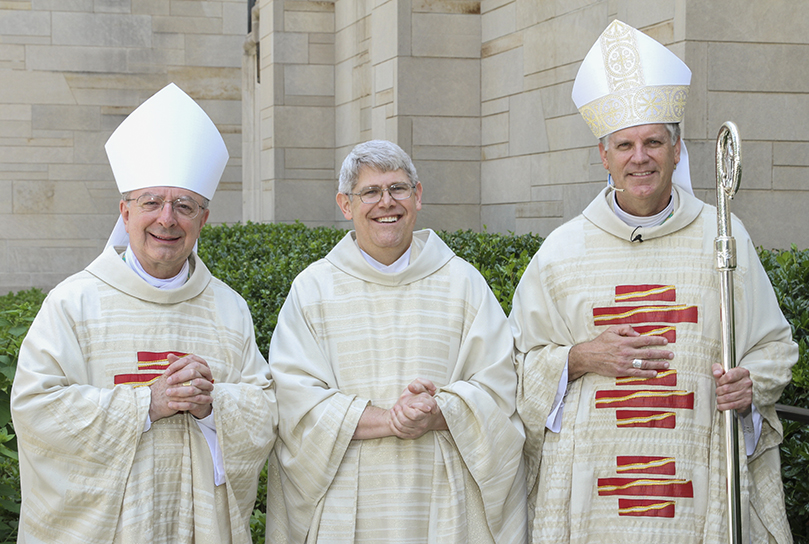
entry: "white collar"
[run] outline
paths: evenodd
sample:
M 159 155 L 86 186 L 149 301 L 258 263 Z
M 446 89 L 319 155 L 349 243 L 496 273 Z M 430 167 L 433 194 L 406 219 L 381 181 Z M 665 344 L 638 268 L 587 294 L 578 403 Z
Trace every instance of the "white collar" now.
M 617 202 L 615 190 L 613 191 L 612 198 L 612 208 L 617 217 L 631 227 L 639 227 L 648 228 L 661 225 L 676 211 L 678 200 L 676 192 L 672 191 L 671 197 L 667 206 L 660 212 L 651 216 L 635 216 L 624 211 Z
M 389 265 L 386 265 L 376 260 L 359 247 L 360 251 L 368 263 L 380 272 L 389 274 L 398 273 L 404 270 L 409 265 L 412 245 L 412 243 L 401 257 L 393 263 Z
M 187 258 L 180 272 L 175 277 L 164 279 L 156 278 L 146 272 L 132 250 L 130 245 L 127 245 L 124 260 L 129 267 L 140 277 L 150 285 L 159 289 L 174 289 L 183 286 L 189 278 L 189 270 L 190 266 Z

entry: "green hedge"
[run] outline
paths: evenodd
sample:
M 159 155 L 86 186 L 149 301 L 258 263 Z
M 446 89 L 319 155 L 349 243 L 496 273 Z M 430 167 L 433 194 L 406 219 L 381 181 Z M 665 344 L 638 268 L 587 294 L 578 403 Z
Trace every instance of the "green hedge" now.
M 204 227 L 200 241 L 200 255 L 213 273 L 242 294 L 250 307 L 255 324 L 259 349 L 266 355 L 279 310 L 296 275 L 313 261 L 324 256 L 345 235 L 345 231 L 327 228 L 308 228 L 300 224 L 248 224 L 244 225 Z M 19 508 L 19 482 L 15 457 L 16 446 L 8 418 L 8 392 L 20 342 L 43 298 L 41 291 L 31 290 L 0 298 L 0 542 L 12 542 L 16 531 L 16 519 Z M 793 370 L 793 380 L 782 396 L 781 403 L 809 408 L 809 356 L 807 352 L 809 329 L 809 251 L 800 251 L 794 248 L 786 251 L 761 251 L 760 256 L 771 279 L 781 307 L 792 326 L 794 336 L 800 347 L 800 360 Z M 439 233 L 454 251 L 477 267 L 489 283 L 507 314 L 510 310 L 512 296 L 519 278 L 541 243 L 540 237 L 529 235 L 519 236 L 460 231 Z M 785 439 L 781 447 L 783 474 L 789 519 L 797 543 L 809 544 L 809 484 L 804 476 L 809 470 L 809 430 L 793 422 L 784 421 Z M 251 521 L 254 542 L 263 544 L 266 506 L 266 468 L 261 480 L 255 512 Z
M 17 447 L 10 415 L 10 392 L 16 366 L 20 345 L 45 296 L 43 292 L 37 289 L 27 290 L 0 296 L 0 543 L 10 544 L 16 541 L 19 512 L 21 502 L 17 456 Z
M 346 232 L 334 229 L 320 228 L 312 229 L 298 223 L 292 225 L 248 223 L 244 225 L 205 227 L 202 232 L 199 245 L 199 255 L 209 268 L 212 274 L 240 292 L 250 307 L 256 332 L 256 340 L 262 354 L 267 357 L 270 338 L 275 327 L 278 313 L 288 293 L 293 279 L 309 264 L 322 257 L 341 239 Z
M 793 336 L 799 347 L 799 361 L 793 368 L 793 378 L 782 394 L 780 403 L 809 409 L 809 320 L 809 250 L 798 251 L 794 246 L 788 251 L 772 251 L 760 250 L 759 255 L 771 281 L 780 306 L 792 329 Z M 809 471 L 809 426 L 792 421 L 783 420 L 784 438 L 781 447 L 782 477 L 784 481 L 787 510 L 795 543 L 809 543 L 809 480 L 805 477 Z
M 327 254 L 345 234 L 345 230 L 329 228 L 309 228 L 301 224 L 262 224 L 248 223 L 229 226 L 205 227 L 200 238 L 199 255 L 214 275 L 241 293 L 251 309 L 260 351 L 266 356 L 278 314 L 294 279 L 306 266 Z M 520 276 L 541 243 L 541 238 L 531 235 L 516 236 L 459 231 L 452 233 L 441 233 L 442 237 L 457 254 L 477 267 L 488 281 L 506 313 L 510 311 L 512 295 Z

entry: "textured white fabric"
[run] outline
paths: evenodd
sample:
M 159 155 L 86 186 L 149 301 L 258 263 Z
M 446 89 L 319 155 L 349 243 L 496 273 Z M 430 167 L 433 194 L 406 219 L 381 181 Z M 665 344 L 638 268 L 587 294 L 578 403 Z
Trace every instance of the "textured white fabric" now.
M 173 277 L 164 279 L 152 276 L 146 272 L 132 250 L 131 245 L 127 245 L 124 257 L 126 264 L 139 276 L 150 285 L 159 289 L 173 289 L 178 288 L 185 284 L 188 279 L 190 272 L 190 266 L 187 259 L 178 274 Z
M 676 208 L 676 197 L 674 193 L 667 206 L 660 212 L 651 216 L 635 216 L 624 211 L 617 202 L 614 190 L 609 198 L 611 199 L 611 206 L 614 212 L 623 222 L 632 227 L 641 227 L 648 228 L 658 226 L 668 219 Z
M 11 397 L 11 408 L 19 444 L 22 502 L 19 543 L 139 543 L 191 544 L 250 543 L 249 519 L 254 505 L 259 474 L 274 442 L 277 411 L 268 366 L 255 345 L 253 324 L 245 301 L 211 274 L 193 254 L 191 279 L 180 288 L 166 291 L 148 285 L 130 269 L 110 247 L 98 259 L 51 290 L 22 345 Z M 169 353 L 195 353 L 207 361 L 214 378 L 213 404 L 217 438 L 223 453 L 226 485 L 215 486 L 214 467 L 208 445 L 194 417 L 184 412 L 153 422 L 149 431 L 143 433 L 143 422 L 149 411 L 151 396 L 148 383 L 161 374 Z
M 606 28 L 584 58 L 575 78 L 571 97 L 580 111 L 597 101 L 607 99 L 603 106 L 595 111 L 596 118 L 590 117 L 584 111 L 585 119 L 597 138 L 621 129 L 642 124 L 683 121 L 685 101 L 691 78 L 691 71 L 677 56 L 660 43 L 645 34 L 618 20 L 614 20 Z M 682 102 L 670 102 L 669 89 L 685 89 L 685 95 L 681 97 Z
M 377 270 L 384 273 L 397 273 L 401 272 L 409 265 L 411 254 L 411 249 L 409 246 L 408 248 L 401 257 L 389 265 L 386 265 L 376 260 L 366 252 L 360 248 L 361 253 L 367 262 Z
M 351 232 L 323 259 L 311 265 L 296 278 L 282 310 L 272 340 L 269 357 L 279 397 L 279 442 L 271 459 L 268 489 L 267 542 L 463 543 L 526 541 L 525 489 L 522 462 L 523 431 L 514 406 L 516 379 L 513 364 L 512 339 L 502 310 L 479 272 L 452 252 L 432 231 L 415 232 L 410 265 L 402 273 L 386 274 L 375 270 L 363 257 Z M 418 377 L 429 379 L 440 389 L 435 396 L 450 430 L 432 431 L 413 441 L 392 437 L 369 440 L 352 440 L 360 416 L 368 404 L 389 409 L 408 384 Z
M 672 218 L 659 226 L 644 230 L 643 243 L 630 243 L 632 230 L 611 211 L 605 189 L 581 215 L 550 234 L 527 268 L 516 291 L 510 322 L 514 331 L 519 376 L 518 409 L 526 428 L 526 455 L 529 471 L 529 508 L 534 542 L 621 544 L 641 535 L 654 535 L 655 543 L 722 543 L 726 541 L 724 454 L 720 415 L 716 408 L 711 363 L 720 361 L 718 294 L 719 275 L 714 265 L 715 210 L 675 186 L 680 203 Z M 737 353 L 740 365 L 749 369 L 753 382 L 753 401 L 763 417 L 762 435 L 752 456 L 741 459 L 745 530 L 755 542 L 792 542 L 784 510 L 778 448 L 783 433 L 773 406 L 791 376 L 790 368 L 797 359 L 797 349 L 753 245 L 742 224 L 734 219 L 738 266 L 735 275 Z M 675 352 L 670 383 L 629 381 L 589 374 L 570 383 L 560 433 L 546 432 L 547 417 L 571 346 L 593 339 L 608 326 L 610 316 L 628 320 L 638 317 L 631 325 L 647 334 L 674 334 L 667 347 Z M 647 482 L 631 493 L 609 488 L 615 478 L 666 479 L 679 494 L 654 496 Z M 614 407 L 611 398 L 690 399 L 693 404 L 661 409 L 654 400 L 640 408 Z M 649 464 L 654 457 L 665 459 L 672 473 L 632 472 L 631 464 Z M 672 518 L 648 515 L 671 512 Z

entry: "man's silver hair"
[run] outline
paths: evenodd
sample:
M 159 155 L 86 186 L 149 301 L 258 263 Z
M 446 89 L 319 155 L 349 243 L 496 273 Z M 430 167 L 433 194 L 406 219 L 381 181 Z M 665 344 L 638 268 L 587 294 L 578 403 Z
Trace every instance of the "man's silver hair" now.
M 418 180 L 416 169 L 407 153 L 394 143 L 384 140 L 373 140 L 356 145 L 345 159 L 342 165 L 339 178 L 338 192 L 346 194 L 353 192 L 358 180 L 360 172 L 363 167 L 368 167 L 383 173 L 399 170 L 403 170 L 409 178 L 411 185 L 415 186 Z
M 671 142 L 672 146 L 676 144 L 681 135 L 679 123 L 662 123 L 670 134 Z M 600 138 L 600 142 L 603 146 L 605 150 L 608 150 L 609 136 L 614 133 L 610 133 Z

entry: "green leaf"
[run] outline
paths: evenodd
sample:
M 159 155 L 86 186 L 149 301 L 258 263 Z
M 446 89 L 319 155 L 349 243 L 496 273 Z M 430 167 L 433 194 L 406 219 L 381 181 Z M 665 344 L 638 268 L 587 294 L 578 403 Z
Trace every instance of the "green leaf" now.
M 19 326 L 13 327 L 8 330 L 8 334 L 12 336 L 17 337 L 24 335 L 27 331 L 29 327 L 29 326 L 25 325 L 27 326 Z

